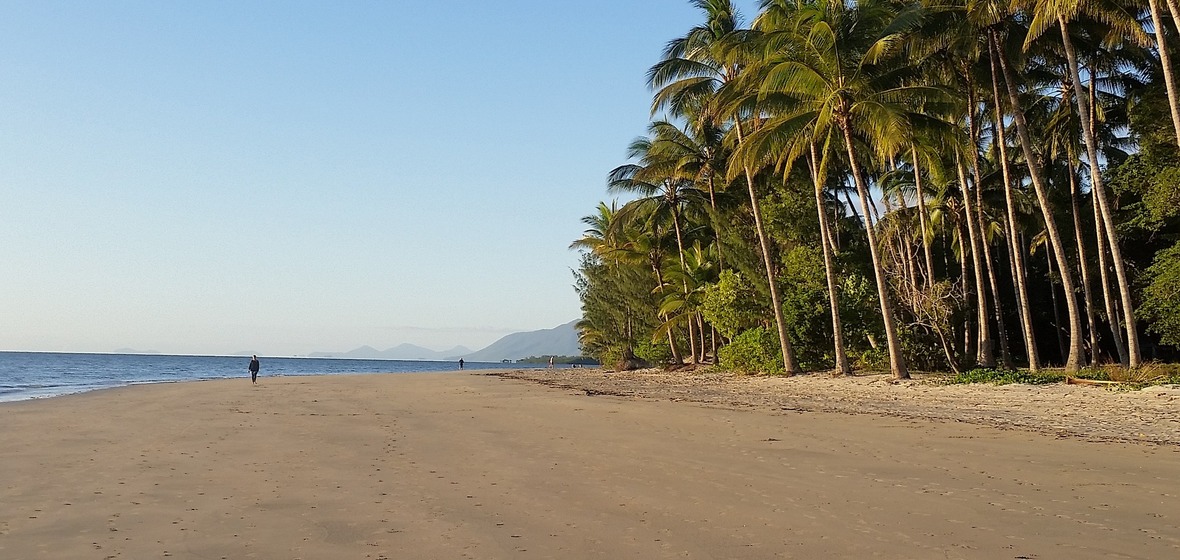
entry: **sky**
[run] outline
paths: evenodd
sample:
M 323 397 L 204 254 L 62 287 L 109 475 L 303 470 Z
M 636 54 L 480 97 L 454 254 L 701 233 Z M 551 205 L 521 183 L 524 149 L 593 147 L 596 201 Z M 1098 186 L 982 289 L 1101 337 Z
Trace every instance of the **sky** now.
M 405 1 L 1 1 L 0 41 L 0 351 L 106 352 L 125 349 L 171 353 L 293 355 L 410 343 L 440 351 L 461 345 L 476 351 L 509 333 L 552 328 L 580 317 L 580 304 L 572 285 L 579 254 L 568 249 L 599 201 L 610 201 L 604 181 L 609 169 L 626 162 L 626 145 L 651 121 L 645 74 L 667 43 L 703 19 L 687 0 L 437 2 Z M 746 15 L 754 15 L 756 2 L 737 3 Z

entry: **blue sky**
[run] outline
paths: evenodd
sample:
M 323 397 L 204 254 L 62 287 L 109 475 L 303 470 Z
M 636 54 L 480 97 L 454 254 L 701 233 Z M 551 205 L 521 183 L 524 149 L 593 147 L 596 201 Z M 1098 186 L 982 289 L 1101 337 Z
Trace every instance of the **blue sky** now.
M 360 345 L 384 348 L 407 342 L 441 350 L 462 344 L 475 350 L 511 332 L 551 328 L 581 315 L 571 279 L 578 255 L 566 248 L 585 228 L 579 220 L 607 197 L 604 176 L 624 159 L 627 142 L 646 131 L 650 98 L 644 75 L 667 41 L 693 27 L 701 16 L 683 0 L 384 2 L 158 2 L 5 2 L 0 25 L 0 326 L 0 350 L 109 352 L 119 348 L 201 354 L 247 351 L 274 356 L 348 350 Z M 757 2 L 738 2 L 747 17 Z

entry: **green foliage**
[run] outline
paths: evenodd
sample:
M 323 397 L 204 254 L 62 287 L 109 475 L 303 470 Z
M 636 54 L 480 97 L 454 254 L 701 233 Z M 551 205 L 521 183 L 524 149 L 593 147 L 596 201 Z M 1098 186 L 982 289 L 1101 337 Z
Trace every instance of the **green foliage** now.
M 936 335 L 927 331 L 921 330 L 910 325 L 899 325 L 898 333 L 905 358 L 912 369 L 930 371 L 934 371 L 947 369 L 947 359 Z
M 727 345 L 718 351 L 721 366 L 726 369 L 737 372 L 750 374 L 763 373 L 781 373 L 784 369 L 777 333 L 763 327 L 758 327 L 739 334 Z
M 1001 385 L 1022 383 L 1021 384 L 1041 385 L 1064 382 L 1065 378 L 1061 373 L 1035 373 L 1024 370 L 1010 370 L 986 368 L 978 368 L 962 372 L 947 379 L 947 384 L 966 384 L 985 383 Z
M 859 355 L 856 360 L 855 366 L 860 369 L 875 370 L 887 370 L 889 367 L 889 356 L 887 348 L 883 347 L 874 348 L 870 347 L 862 351 Z
M 1147 284 L 1143 292 L 1143 302 L 1138 311 L 1139 315 L 1145 320 L 1150 321 L 1149 330 L 1160 335 L 1163 343 L 1173 345 L 1180 345 L 1180 242 L 1170 248 L 1160 252 L 1146 274 Z
M 797 246 L 788 252 L 784 260 L 785 269 L 781 281 L 782 289 L 780 294 L 785 322 L 799 365 L 804 369 L 830 368 L 834 362 L 834 350 L 832 346 L 830 302 L 827 293 L 823 257 L 820 249 L 809 246 Z
M 1180 379 L 1180 372 L 1175 371 L 1173 366 L 1162 364 L 1148 364 L 1137 370 L 1127 370 L 1117 365 L 1085 368 L 1071 377 L 1082 379 L 1120 382 L 1132 388 L 1158 384 L 1177 383 Z M 946 384 L 961 384 L 984 383 L 1001 385 L 1018 383 L 1036 385 L 1043 385 L 1064 382 L 1067 376 L 1059 372 L 1045 372 L 1035 373 L 1025 370 L 1012 370 L 985 368 L 977 368 L 946 378 Z
M 582 352 L 604 364 L 615 364 L 629 355 L 637 340 L 647 340 L 659 325 L 654 313 L 657 302 L 651 291 L 654 281 L 651 274 L 638 265 L 612 259 L 602 259 L 590 253 L 583 255 L 582 266 L 575 276 L 575 287 L 582 301 L 582 319 L 578 325 Z
M 1121 226 L 1123 230 L 1150 232 L 1154 233 L 1168 230 L 1180 215 L 1180 189 L 1175 188 L 1180 182 L 1180 159 L 1171 155 L 1153 157 L 1147 154 L 1136 154 L 1110 173 L 1109 183 L 1114 193 L 1126 197 L 1127 201 L 1124 211 L 1125 221 Z
M 719 281 L 706 287 L 702 303 L 701 311 L 705 319 L 710 323 L 725 337 L 732 338 L 741 332 L 758 326 L 764 319 L 766 311 L 755 289 L 742 273 L 726 270 L 720 273 Z
M 670 348 L 666 342 L 653 342 L 650 340 L 643 340 L 637 342 L 634 349 L 635 356 L 643 360 L 653 364 L 665 364 L 673 360 Z
M 871 336 L 876 340 L 884 340 L 883 324 L 881 320 L 875 284 L 873 280 L 861 273 L 845 271 L 837 280 L 838 284 L 840 312 L 845 342 L 850 357 L 872 349 L 868 341 Z M 888 356 L 886 351 L 881 365 L 888 366 Z M 866 367 L 873 362 L 861 359 L 860 363 Z
M 768 194 L 762 206 L 763 212 L 766 222 L 767 233 L 773 238 L 790 243 L 819 243 L 819 230 L 814 197 L 810 177 L 805 174 L 801 167 L 791 174 L 790 189 L 780 185 Z

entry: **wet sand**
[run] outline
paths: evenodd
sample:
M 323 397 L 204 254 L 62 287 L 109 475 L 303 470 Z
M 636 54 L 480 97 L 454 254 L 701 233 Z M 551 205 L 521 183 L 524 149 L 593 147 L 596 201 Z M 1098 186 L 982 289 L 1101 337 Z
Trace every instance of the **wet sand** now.
M 556 372 L 532 372 L 520 379 L 477 372 L 266 378 L 253 388 L 248 379 L 130 387 L 52 399 L 0 405 L 0 558 L 387 558 L 608 558 L 1180 558 L 1180 446 L 1160 442 L 1104 441 L 934 417 L 829 412 L 728 399 L 671 398 L 635 389 L 613 395 L 572 382 L 538 384 Z M 596 372 L 576 372 L 585 379 L 606 377 Z

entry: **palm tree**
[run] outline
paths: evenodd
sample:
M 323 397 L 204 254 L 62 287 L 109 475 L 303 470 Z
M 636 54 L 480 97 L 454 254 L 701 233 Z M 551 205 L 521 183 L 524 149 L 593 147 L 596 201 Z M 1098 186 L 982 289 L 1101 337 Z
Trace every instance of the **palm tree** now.
M 739 33 L 738 14 L 730 0 L 691 0 L 692 4 L 706 13 L 705 23 L 692 29 L 684 36 L 670 42 L 665 49 L 663 60 L 651 68 L 648 74 L 649 85 L 656 90 L 652 110 L 653 114 L 667 107 L 681 114 L 688 113 L 690 107 L 697 108 L 697 117 L 718 124 L 732 115 L 718 111 L 714 100 L 719 89 L 738 74 L 739 69 L 736 64 L 725 59 L 724 51 Z M 762 252 L 786 373 L 793 374 L 799 371 L 788 337 L 768 241 L 755 185 L 754 172 L 745 168 L 745 177 L 757 234 Z M 739 137 L 744 134 L 740 117 L 735 117 L 734 128 Z
M 1018 313 L 1021 323 L 1029 369 L 1034 372 L 1040 371 L 1041 366 L 1032 318 L 1025 272 L 1024 251 L 1019 242 L 1013 179 L 1010 169 L 1006 134 L 1003 119 L 1005 112 L 1003 102 L 999 87 L 1000 81 L 997 55 L 992 41 L 987 40 L 989 56 L 989 67 L 993 101 L 993 143 L 998 149 L 998 155 L 1001 165 L 1004 189 L 1008 248 L 1012 260 L 1013 276 L 1018 302 Z
M 1000 66 L 1008 94 L 1009 106 L 1017 131 L 1024 158 L 1042 215 L 1049 240 L 1065 292 L 1071 297 L 1065 298 L 1070 332 L 1065 367 L 1067 373 L 1079 372 L 1082 350 L 1082 340 L 1080 316 L 1076 300 L 1072 295 L 1075 291 L 1075 285 L 1064 249 L 1064 242 L 1054 216 L 1048 194 L 1048 189 L 1038 155 L 1034 150 L 1033 140 L 1021 101 L 1018 82 L 1006 49 L 997 30 L 993 27 L 989 32 L 989 38 Z
M 730 170 L 749 170 L 773 163 L 786 186 L 797 158 L 806 157 L 813 184 L 829 300 L 832 316 L 835 372 L 840 375 L 852 374 L 844 343 L 839 307 L 834 254 L 836 245 L 827 214 L 828 206 L 824 195 L 832 135 L 829 129 L 826 141 L 814 137 L 808 125 L 812 117 L 787 114 L 785 118 L 778 118 L 782 108 L 762 103 L 759 108 L 762 117 L 756 130 L 739 138 L 739 146 L 733 154 L 734 163 Z M 736 107 L 744 104 L 758 106 L 756 93 L 748 84 L 756 82 L 758 70 L 762 65 L 763 39 L 777 32 L 769 20 L 763 16 L 741 47 L 745 56 L 752 67 L 745 67 L 746 76 L 726 84 L 730 91 L 725 92 Z M 823 141 L 823 156 L 818 155 L 816 141 Z
M 835 244 L 831 241 L 832 229 L 828 222 L 824 191 L 824 186 L 827 181 L 827 157 L 831 152 L 831 134 L 825 138 L 823 152 L 824 156 L 820 156 L 814 141 L 809 142 L 809 162 L 813 179 L 818 220 L 820 225 L 821 243 L 825 269 L 825 276 L 832 316 L 835 374 L 840 375 L 852 375 L 852 368 L 847 356 L 839 307 L 839 301 L 833 251 Z
M 648 294 L 652 293 L 649 283 L 645 288 L 641 266 L 646 262 L 644 252 L 636 249 L 644 244 L 633 239 L 634 230 L 620 221 L 616 202 L 609 206 L 600 202 L 595 213 L 582 218 L 582 222 L 588 226 L 582 237 L 570 244 L 570 248 L 585 251 L 582 268 L 578 274 L 577 288 L 583 302 L 583 319 L 578 323 L 579 336 L 583 350 L 589 355 L 601 355 L 616 347 L 621 361 L 625 364 L 635 362 L 634 346 Z
M 1122 301 L 1127 339 L 1128 367 L 1134 369 L 1142 365 L 1129 281 L 1119 245 L 1117 233 L 1100 168 L 1096 136 L 1089 118 L 1085 118 L 1090 112 L 1089 99 L 1080 76 L 1078 57 L 1071 38 L 1069 22 L 1084 15 L 1092 17 L 1110 26 L 1113 33 L 1132 39 L 1141 44 L 1148 44 L 1144 31 L 1136 19 L 1118 6 L 1099 2 L 1088 3 L 1077 0 L 1037 0 L 1033 10 L 1033 17 L 1025 43 L 1025 49 L 1055 23 L 1060 31 L 1060 40 L 1068 61 L 1069 77 L 1073 87 L 1083 132 L 1090 169 L 1091 189 L 1098 202 L 1111 252 Z M 1160 45 L 1162 51 L 1166 50 L 1165 45 Z
M 1158 0 L 1148 0 L 1148 4 L 1155 35 L 1157 52 L 1159 56 L 1166 88 L 1169 99 L 1169 108 L 1178 147 L 1180 145 L 1180 106 L 1177 102 L 1178 94 L 1172 71 L 1172 66 L 1165 36 L 1165 29 L 1163 25 Z M 1175 0 L 1168 0 L 1170 14 L 1175 22 L 1175 13 L 1173 4 Z
M 771 0 L 763 4 L 776 9 L 767 11 L 758 19 L 767 21 L 766 26 L 785 29 L 770 40 L 782 45 L 755 69 L 759 99 L 770 100 L 780 97 L 793 99 L 797 115 L 814 115 L 813 131 L 817 139 L 830 129 L 842 143 L 859 199 L 869 245 L 890 358 L 890 368 L 896 379 L 908 378 L 908 369 L 901 348 L 888 283 L 885 276 L 872 216 L 874 209 L 863 168 L 862 147 L 866 146 L 880 161 L 896 155 L 912 139 L 910 118 L 917 107 L 941 91 L 922 85 L 911 85 L 907 80 L 913 77 L 905 65 L 890 64 L 899 35 L 890 30 L 903 23 L 889 3 L 872 1 L 851 5 L 840 2 L 798 2 Z
M 685 287 L 684 291 L 667 290 L 660 306 L 660 314 L 667 318 L 657 333 L 680 326 L 688 326 L 690 332 L 696 331 L 698 339 L 692 342 L 701 353 L 693 358 L 699 363 L 705 362 L 706 356 L 705 324 L 700 311 L 705 288 L 717 280 L 716 257 L 701 245 L 700 240 L 696 240 L 689 248 L 678 267 L 669 267 L 665 272 L 664 279 L 671 286 L 680 285 Z

